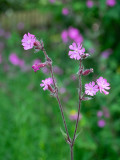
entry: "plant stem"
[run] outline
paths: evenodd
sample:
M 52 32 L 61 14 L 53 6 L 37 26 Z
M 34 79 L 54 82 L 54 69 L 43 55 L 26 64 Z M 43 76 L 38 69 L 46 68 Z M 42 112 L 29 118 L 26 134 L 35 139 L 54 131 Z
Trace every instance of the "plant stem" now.
M 48 61 L 52 62 L 49 64 L 50 68 L 51 76 L 53 81 L 53 85 L 55 90 L 56 97 L 58 102 L 61 114 L 63 121 L 67 136 L 67 143 L 68 141 L 70 145 L 71 141 L 68 131 L 67 126 L 64 115 L 63 108 L 60 101 L 58 93 L 58 89 L 56 85 L 54 76 L 53 72 L 52 61 L 48 56 L 45 50 L 45 48 L 42 49 L 42 50 L 47 60 Z
M 71 144 L 70 146 L 71 158 L 71 160 L 73 160 L 73 146 Z
M 79 72 L 79 101 L 78 114 L 76 124 L 73 138 L 71 146 L 72 145 L 73 147 L 74 143 L 75 140 L 76 136 L 76 135 L 78 124 L 80 112 L 81 104 L 81 100 L 82 86 L 81 74 L 81 70 L 82 68 L 81 67 L 82 63 L 81 65 L 81 61 L 80 59 Z

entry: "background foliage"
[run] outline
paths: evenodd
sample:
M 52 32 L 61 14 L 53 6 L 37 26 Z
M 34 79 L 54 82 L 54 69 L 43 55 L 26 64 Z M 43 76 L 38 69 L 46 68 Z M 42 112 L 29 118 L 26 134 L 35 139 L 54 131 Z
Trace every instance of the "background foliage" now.
M 0 160 L 48 160 L 69 160 L 69 147 L 65 142 L 60 130 L 61 127 L 64 131 L 60 113 L 56 99 L 50 96 L 48 91 L 45 92 L 39 87 L 40 81 L 50 75 L 45 71 L 40 71 L 35 74 L 31 67 L 35 58 L 44 61 L 44 58 L 42 52 L 36 53 L 32 50 L 24 51 L 21 42 L 22 37 L 25 33 L 29 32 L 37 36 L 38 39 L 43 39 L 48 54 L 53 60 L 53 65 L 59 67 L 60 71 L 56 71 L 55 74 L 59 88 L 64 88 L 65 92 L 60 94 L 64 109 L 69 131 L 71 136 L 73 135 L 75 125 L 75 121 L 70 121 L 70 113 L 72 109 L 77 111 L 78 101 L 78 93 L 77 89 L 78 85 L 77 75 L 78 67 L 78 63 L 74 60 L 69 59 L 68 54 L 68 45 L 72 43 L 71 39 L 68 43 L 63 43 L 61 36 L 62 31 L 69 28 L 71 26 L 79 30 L 83 38 L 83 44 L 87 52 L 91 52 L 91 57 L 84 61 L 84 68 L 94 68 L 94 73 L 88 76 L 83 78 L 83 85 L 86 83 L 96 79 L 97 77 L 102 76 L 107 79 L 111 86 L 110 94 L 107 97 L 98 93 L 92 100 L 83 102 L 81 111 L 82 117 L 79 123 L 78 131 L 80 134 L 76 141 L 75 148 L 74 148 L 76 160 L 90 160 L 94 159 L 99 160 L 120 160 L 120 84 L 120 58 L 119 54 L 120 50 L 120 37 L 119 33 L 120 25 L 120 0 L 116 1 L 116 5 L 112 7 L 107 6 L 105 0 L 95 1 L 92 8 L 88 8 L 85 1 L 70 0 L 62 1 L 57 0 L 53 3 L 47 0 L 1 0 L 0 3 L 0 73 L 0 143 Z M 19 66 L 13 65 L 10 61 L 10 57 L 11 53 L 15 53 L 22 60 L 24 60 L 24 66 Z M 106 109 L 109 116 L 97 117 L 97 111 Z M 99 119 L 104 119 L 106 124 L 103 128 L 99 127 L 98 124 Z M 69 14 L 65 16 L 61 13 L 63 8 L 69 8 Z M 104 56 L 103 52 L 109 49 L 113 51 L 109 56 Z

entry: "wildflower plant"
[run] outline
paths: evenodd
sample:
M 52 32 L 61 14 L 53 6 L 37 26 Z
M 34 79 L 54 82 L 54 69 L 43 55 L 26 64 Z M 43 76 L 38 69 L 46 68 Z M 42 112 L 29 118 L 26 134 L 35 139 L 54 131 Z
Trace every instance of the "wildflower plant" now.
M 62 131 L 63 134 L 67 143 L 69 144 L 71 153 L 71 160 L 73 160 L 73 149 L 75 141 L 77 137 L 76 132 L 77 134 L 78 123 L 80 119 L 81 116 L 80 111 L 81 107 L 81 103 L 82 101 L 91 99 L 91 98 L 87 96 L 95 96 L 98 91 L 102 92 L 101 93 L 106 95 L 109 94 L 108 90 L 110 89 L 110 85 L 105 78 L 101 77 L 99 77 L 96 81 L 95 83 L 94 81 L 87 83 L 89 84 L 85 84 L 84 91 L 83 93 L 82 88 L 83 90 L 82 81 L 82 76 L 86 76 L 93 72 L 93 70 L 92 68 L 88 69 L 84 69 L 82 63 L 82 61 L 89 57 L 91 55 L 87 53 L 85 53 L 85 48 L 83 48 L 81 43 L 77 42 L 73 42 L 69 47 L 70 50 L 68 54 L 70 58 L 79 61 L 79 69 L 78 73 L 79 85 L 78 100 L 79 104 L 78 107 L 77 116 L 75 113 L 76 121 L 75 128 L 73 136 L 73 138 L 70 137 L 67 126 L 66 121 L 64 115 L 63 109 L 59 96 L 59 91 L 56 80 L 55 80 L 53 72 L 53 67 L 51 58 L 48 55 L 46 51 L 42 40 L 38 41 L 35 36 L 29 33 L 24 35 L 22 40 L 22 44 L 25 50 L 27 50 L 33 48 L 38 52 L 38 51 L 42 51 L 44 54 L 45 58 L 45 62 L 37 63 L 32 66 L 32 67 L 34 71 L 35 72 L 39 71 L 42 68 L 48 66 L 50 70 L 51 76 L 52 77 L 47 77 L 46 79 L 41 81 L 40 87 L 43 87 L 43 90 L 49 90 L 52 95 L 57 99 L 60 110 L 64 125 L 65 129 L 65 133 Z M 100 125 L 102 128 L 105 124 L 102 120 L 99 125 Z

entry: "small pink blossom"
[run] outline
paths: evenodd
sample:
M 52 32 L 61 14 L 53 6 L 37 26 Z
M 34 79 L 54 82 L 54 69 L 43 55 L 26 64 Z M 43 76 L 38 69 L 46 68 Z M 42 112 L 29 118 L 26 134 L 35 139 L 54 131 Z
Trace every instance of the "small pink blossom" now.
M 70 120 L 75 121 L 73 120 L 77 120 L 78 115 L 77 111 L 73 110 L 72 111 L 71 109 L 70 114 L 69 116 Z M 79 117 L 79 121 L 82 117 L 82 116 L 80 113 Z
M 92 8 L 94 4 L 92 0 L 87 0 L 86 4 L 88 8 Z
M 48 90 L 50 88 L 48 88 L 52 83 L 53 85 L 53 81 L 52 78 L 48 78 L 44 80 L 41 81 L 43 82 L 39 85 L 42 87 L 44 87 L 43 90 Z
M 64 43 L 67 43 L 68 41 L 68 31 L 67 30 L 63 30 L 61 34 L 61 37 Z
M 98 111 L 97 114 L 98 117 L 102 117 L 103 113 L 102 111 Z
M 76 59 L 79 60 L 83 57 L 80 56 L 84 55 L 85 49 L 86 48 L 82 48 L 82 44 L 78 43 L 76 45 L 75 41 L 73 44 L 69 46 L 69 50 L 70 49 L 74 51 L 69 51 L 68 55 L 69 55 L 71 59 L 75 59 L 76 61 Z
M 14 53 L 11 53 L 9 57 L 9 61 L 14 65 L 19 65 L 19 60 L 18 56 Z
M 106 0 L 106 4 L 111 7 L 112 7 L 116 4 L 116 0 Z
M 103 92 L 106 95 L 110 93 L 108 92 L 106 90 L 109 90 L 111 88 L 109 87 L 110 85 L 107 81 L 106 79 L 104 79 L 103 77 L 99 77 L 99 79 L 98 78 L 96 82 L 97 82 L 97 85 L 98 85 L 100 91 L 102 93 Z M 106 90 L 105 89 L 106 89 Z
M 27 50 L 33 48 L 34 44 L 35 40 L 36 42 L 36 37 L 33 35 L 29 33 L 28 32 L 28 36 L 27 34 L 24 35 L 22 40 L 22 44 L 25 50 Z
M 105 121 L 101 119 L 101 120 L 98 121 L 98 125 L 101 129 L 102 128 L 106 125 L 106 122 Z
M 69 13 L 69 12 L 68 8 L 63 8 L 62 11 L 63 16 L 64 15 L 68 15 Z
M 85 94 L 92 96 L 96 95 L 96 94 L 98 91 L 99 90 L 97 84 L 96 86 L 94 81 L 90 82 L 89 84 L 85 84 Z

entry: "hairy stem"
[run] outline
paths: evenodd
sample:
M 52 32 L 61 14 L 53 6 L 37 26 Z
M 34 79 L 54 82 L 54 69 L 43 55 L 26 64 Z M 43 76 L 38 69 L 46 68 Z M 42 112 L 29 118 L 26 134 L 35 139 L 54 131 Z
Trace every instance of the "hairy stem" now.
M 49 63 L 51 75 L 53 81 L 53 85 L 55 90 L 56 97 L 58 102 L 61 114 L 63 121 L 67 136 L 67 142 L 71 143 L 71 141 L 68 131 L 67 126 L 64 115 L 63 108 L 60 101 L 58 93 L 58 89 L 56 85 L 54 76 L 53 72 L 52 61 L 48 56 L 44 48 L 42 50 L 48 62 L 51 62 Z
M 71 144 L 70 148 L 71 156 L 71 160 L 73 160 L 73 146 Z
M 79 72 L 79 100 L 78 113 L 76 124 L 73 138 L 71 146 L 72 145 L 73 146 L 75 141 L 77 129 L 78 127 L 79 118 L 81 105 L 81 100 L 82 86 L 81 74 L 82 66 L 81 68 L 82 63 L 81 65 L 81 61 L 80 59 Z

